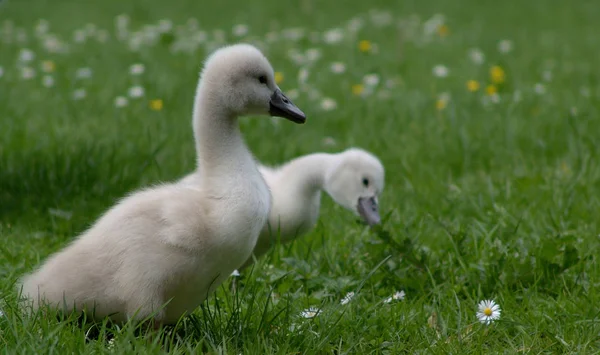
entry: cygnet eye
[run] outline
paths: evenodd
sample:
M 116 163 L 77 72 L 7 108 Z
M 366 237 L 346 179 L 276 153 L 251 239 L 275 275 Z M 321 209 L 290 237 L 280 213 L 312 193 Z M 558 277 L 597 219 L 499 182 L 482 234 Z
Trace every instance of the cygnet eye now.
M 265 84 L 267 83 L 267 79 L 266 76 L 262 75 L 258 77 L 258 79 L 261 84 Z
M 370 182 L 368 178 L 367 179 L 366 177 L 362 179 L 362 182 L 365 187 L 368 187 Z

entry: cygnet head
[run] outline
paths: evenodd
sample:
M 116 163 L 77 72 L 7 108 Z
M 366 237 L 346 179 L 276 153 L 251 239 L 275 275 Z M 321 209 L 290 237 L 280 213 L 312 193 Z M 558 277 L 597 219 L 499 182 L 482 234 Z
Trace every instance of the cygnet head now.
M 379 224 L 381 220 L 379 213 L 378 202 L 378 197 L 384 187 L 384 168 L 379 159 L 372 154 L 361 149 L 351 148 L 339 154 L 337 161 L 334 165 L 330 167 L 326 176 L 325 185 L 325 189 L 332 198 L 339 204 L 351 210 L 362 218 L 367 224 L 372 225 Z
M 265 56 L 254 46 L 247 44 L 237 44 L 217 49 L 206 61 L 202 73 L 198 91 L 198 95 L 204 95 L 222 112 L 229 116 L 258 115 L 268 115 L 282 117 L 297 123 L 304 123 L 306 119 L 305 114 L 286 97 L 275 82 L 273 68 Z

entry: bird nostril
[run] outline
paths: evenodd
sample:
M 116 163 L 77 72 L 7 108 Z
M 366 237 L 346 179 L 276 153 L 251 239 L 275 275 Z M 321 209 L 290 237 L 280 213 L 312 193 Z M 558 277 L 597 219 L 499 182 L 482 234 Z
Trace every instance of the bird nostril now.
M 283 98 L 283 102 L 287 104 L 288 102 L 289 104 L 289 100 L 287 98 Z

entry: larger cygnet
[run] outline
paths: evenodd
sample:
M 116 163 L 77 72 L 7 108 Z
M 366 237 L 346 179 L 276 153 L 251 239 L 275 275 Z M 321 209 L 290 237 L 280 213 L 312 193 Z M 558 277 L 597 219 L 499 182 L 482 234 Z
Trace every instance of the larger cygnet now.
M 297 123 L 304 123 L 305 116 L 281 91 L 274 81 L 274 72 L 269 62 L 258 49 L 250 45 L 239 44 L 219 49 L 207 59 L 197 87 L 193 116 L 193 125 L 201 177 L 196 184 L 166 184 L 139 191 L 125 198 L 101 217 L 94 225 L 61 251 L 48 258 L 36 271 L 21 280 L 22 294 L 31 300 L 35 310 L 44 302 L 67 311 L 86 310 L 97 319 L 107 317 L 119 322 L 132 318 L 139 320 L 151 317 L 159 324 L 172 324 L 185 314 L 193 311 L 226 278 L 249 258 L 255 246 L 259 233 L 266 223 L 271 205 L 270 192 L 242 138 L 237 121 L 238 116 L 253 114 L 283 117 Z

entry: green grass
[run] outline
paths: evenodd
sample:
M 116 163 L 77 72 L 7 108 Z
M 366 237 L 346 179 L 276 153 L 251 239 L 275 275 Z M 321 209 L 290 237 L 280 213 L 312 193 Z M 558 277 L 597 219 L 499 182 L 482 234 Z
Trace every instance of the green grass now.
M 293 4 L 271 0 L 234 3 L 110 1 L 12 1 L 0 3 L 0 24 L 8 20 L 28 33 L 29 41 L 7 43 L 0 37 L 0 241 L 0 347 L 4 353 L 157 353 L 161 352 L 288 353 L 600 353 L 598 225 L 600 206 L 599 122 L 598 5 L 595 1 L 485 1 L 321 2 L 306 0 Z M 247 118 L 241 124 L 250 148 L 263 163 L 275 164 L 315 151 L 339 151 L 355 145 L 376 153 L 386 166 L 386 188 L 380 202 L 387 219 L 382 230 L 372 231 L 355 222 L 355 218 L 325 196 L 318 228 L 292 245 L 278 247 L 233 285 L 229 281 L 202 307 L 175 329 L 152 337 L 138 336 L 133 328 L 100 327 L 86 340 L 87 328 L 50 317 L 25 317 L 17 307 L 14 280 L 74 238 L 123 195 L 139 187 L 179 178 L 194 168 L 191 108 L 198 72 L 210 46 L 203 44 L 193 53 L 171 53 L 169 47 L 178 35 L 164 34 L 157 43 L 134 52 L 115 38 L 114 17 L 127 12 L 134 30 L 168 17 L 177 27 L 193 16 L 212 41 L 214 29 L 224 29 L 227 41 L 265 41 L 267 33 L 280 33 L 287 28 L 303 28 L 307 36 L 297 41 L 280 38 L 263 46 L 276 69 L 284 74 L 282 90 L 299 89 L 298 66 L 288 56 L 290 50 L 320 49 L 321 57 L 307 68 L 309 76 L 295 103 L 307 113 L 308 121 L 304 127 L 269 119 Z M 50 31 L 70 44 L 69 53 L 47 53 L 33 34 L 40 17 L 49 21 Z M 492 298 L 502 307 L 502 319 L 488 326 L 478 323 L 475 314 L 479 300 Z M 483 103 L 491 65 L 502 66 L 507 79 L 499 88 L 499 103 Z M 73 43 L 73 32 L 89 23 L 110 31 L 108 42 Z M 21 48 L 34 50 L 36 77 L 23 81 L 18 60 Z M 423 23 L 437 13 L 443 14 L 450 34 L 423 36 Z M 378 74 L 380 81 L 373 94 L 358 98 L 351 91 L 368 74 Z M 136 84 L 145 86 L 146 96 L 116 109 L 114 99 Z M 346 35 L 340 44 L 312 43 L 311 36 L 339 26 Z M 45 59 L 56 63 L 53 88 L 43 88 L 39 64 Z M 378 27 L 371 21 L 372 8 L 391 13 L 394 25 Z M 467 53 L 475 47 L 486 53 L 483 65 L 474 65 Z M 233 25 L 248 24 L 250 34 L 237 40 L 231 33 Z M 143 62 L 147 71 L 139 77 L 129 76 L 128 67 Z M 316 318 L 306 319 L 299 314 L 311 305 L 322 310 Z M 348 21 L 358 18 L 365 24 L 355 35 L 347 30 Z M 447 78 L 434 77 L 432 67 L 443 64 L 450 70 Z M 511 53 L 498 52 L 498 42 L 507 38 L 514 44 Z M 74 80 L 79 67 L 92 68 L 91 79 Z M 321 110 L 321 96 L 336 100 L 336 110 Z M 358 49 L 359 40 L 369 40 L 376 51 L 362 54 Z M 443 92 L 451 97 L 444 110 L 436 110 L 436 102 Z M 397 289 L 406 291 L 405 300 L 384 303 Z M 147 103 L 155 98 L 164 100 L 164 109 L 152 112 Z M 480 81 L 481 89 L 473 94 L 465 88 L 469 79 Z M 346 73 L 332 74 L 330 63 L 344 62 Z M 72 100 L 72 92 L 83 87 L 88 95 L 81 101 Z M 351 290 L 357 294 L 347 305 L 339 302 Z M 535 91 L 538 82 L 546 88 L 542 94 Z M 115 336 L 111 351 L 106 340 Z

